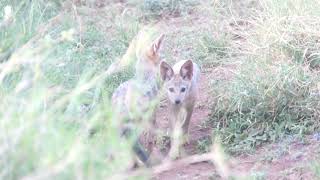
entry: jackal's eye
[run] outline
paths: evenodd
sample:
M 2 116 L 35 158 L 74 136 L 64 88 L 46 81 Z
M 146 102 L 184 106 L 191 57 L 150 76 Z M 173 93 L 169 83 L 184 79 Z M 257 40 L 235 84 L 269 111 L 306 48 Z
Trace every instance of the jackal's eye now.
M 182 89 L 181 87 L 181 92 L 185 92 L 186 88 L 184 86 Z
M 169 88 L 170 93 L 171 92 L 174 92 L 174 88 Z

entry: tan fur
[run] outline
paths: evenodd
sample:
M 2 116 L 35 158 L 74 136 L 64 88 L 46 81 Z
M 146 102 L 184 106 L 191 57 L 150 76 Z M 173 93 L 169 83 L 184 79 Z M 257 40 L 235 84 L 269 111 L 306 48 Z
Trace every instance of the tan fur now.
M 160 49 L 163 38 L 163 35 L 162 35 L 154 41 L 151 45 L 144 50 L 138 48 L 136 52 L 137 59 L 136 68 L 136 73 L 134 78 L 121 84 L 114 92 L 112 98 L 112 104 L 116 111 L 118 115 L 122 121 L 118 123 L 122 133 L 128 130 L 133 131 L 142 127 L 145 131 L 143 137 L 153 137 L 152 129 L 155 125 L 155 118 L 153 112 L 156 105 L 158 91 L 157 78 L 159 65 L 161 60 L 160 57 Z M 147 146 L 150 153 L 153 147 L 152 146 L 153 143 L 148 143 Z M 145 125 L 142 124 L 146 121 Z
M 187 135 L 190 121 L 197 98 L 198 94 L 198 83 L 200 75 L 200 71 L 197 65 L 190 60 L 186 61 L 180 61 L 173 66 L 173 68 L 168 64 L 166 62 L 162 62 L 160 66 L 160 75 L 164 83 L 164 89 L 166 93 L 169 100 L 169 106 L 170 116 L 169 120 L 170 122 L 170 126 L 171 134 L 176 125 L 181 125 L 182 130 L 184 135 Z M 185 112 L 186 114 L 185 118 L 179 118 Z
M 135 62 L 142 59 L 149 62 L 154 64 L 150 66 L 157 66 L 157 69 L 161 59 L 159 52 L 161 48 L 161 44 L 164 38 L 164 34 L 160 35 L 157 39 L 151 39 L 155 36 L 154 35 L 156 32 L 154 28 L 146 27 L 140 31 L 136 37 L 134 37 L 125 53 L 122 57 L 111 64 L 108 68 L 106 72 L 107 75 L 110 75 L 119 72 L 123 70 L 130 65 Z

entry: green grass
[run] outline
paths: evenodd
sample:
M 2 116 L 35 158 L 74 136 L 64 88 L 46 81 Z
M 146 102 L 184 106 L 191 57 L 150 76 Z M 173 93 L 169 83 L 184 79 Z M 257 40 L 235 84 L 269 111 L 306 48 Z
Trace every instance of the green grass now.
M 205 137 L 203 138 L 198 140 L 197 143 L 197 151 L 200 153 L 204 153 L 209 152 L 211 151 L 212 141 L 211 137 Z
M 126 51 L 131 41 L 142 26 L 154 20 L 169 23 L 168 18 L 180 18 L 174 29 L 164 29 L 167 34 L 163 51 L 168 61 L 173 62 L 183 59 L 192 59 L 204 68 L 213 68 L 230 64 L 236 66 L 231 77 L 223 80 L 213 80 L 211 85 L 214 98 L 209 124 L 214 128 L 213 134 L 220 136 L 225 148 L 232 153 L 239 153 L 251 151 L 264 143 L 277 141 L 289 136 L 303 136 L 319 129 L 319 97 L 318 89 L 319 45 L 318 41 L 320 25 L 319 20 L 320 13 L 317 0 L 302 0 L 288 1 L 269 0 L 254 4 L 254 8 L 236 9 L 239 2 L 226 1 L 207 3 L 183 0 L 157 1 L 130 1 L 122 4 L 112 3 L 98 10 L 84 4 L 80 7 L 68 8 L 64 1 L 25 0 L 5 1 L 0 2 L 0 163 L 0 179 L 18 179 L 26 177 L 45 179 L 107 179 L 116 174 L 122 174 L 131 159 L 129 150 L 130 143 L 119 138 L 109 101 L 112 93 L 119 84 L 133 76 L 132 66 L 107 78 L 104 73 L 111 63 L 117 61 Z M 199 153 L 211 151 L 212 137 L 199 140 L 197 146 Z M 195 12 L 209 15 L 203 24 L 192 24 L 189 19 Z M 12 6 L 12 13 L 7 21 L 3 12 L 6 6 Z M 265 175 L 258 172 L 252 172 L 252 179 L 264 179 Z M 168 145 L 167 139 L 160 136 L 162 149 Z M 314 171 L 318 176 L 319 167 L 315 162 Z M 92 129 L 96 130 L 95 134 L 91 134 Z M 242 17 L 246 23 L 241 24 Z M 246 0 L 246 5 L 251 6 Z
M 317 35 L 311 31 L 307 32 L 305 30 L 319 27 L 317 18 L 319 18 L 318 10 L 311 7 L 311 1 L 303 3 L 300 1 L 293 2 L 289 1 L 275 1 L 272 0 L 256 4 L 263 10 L 247 11 L 253 16 L 248 20 L 249 24 L 239 25 L 239 28 L 246 28 L 241 26 L 247 26 L 251 27 L 242 35 L 243 40 L 241 48 L 233 59 L 241 58 L 241 65 L 235 70 L 231 80 L 227 81 L 212 81 L 213 94 L 217 97 L 217 101 L 214 105 L 211 120 L 214 127 L 218 127 L 214 131 L 222 136 L 222 140 L 230 152 L 237 153 L 252 151 L 258 146 L 266 142 L 273 142 L 286 136 L 297 134 L 302 136 L 314 132 L 319 126 L 317 120 L 319 111 L 318 104 L 319 100 L 318 91 L 318 74 L 316 70 L 318 45 L 315 40 Z M 294 11 L 290 10 L 293 8 L 300 10 Z M 239 33 L 230 31 L 231 34 Z M 231 8 L 231 12 L 236 10 Z
M 194 52 L 192 52 L 193 56 L 193 59 L 196 61 L 200 62 L 201 65 L 207 67 L 214 67 L 225 64 L 227 59 L 230 57 L 231 53 L 229 49 L 229 44 L 227 44 L 231 41 L 227 35 L 220 35 L 219 37 L 215 37 L 210 33 L 206 32 L 202 32 L 199 40 L 197 41 Z
M 317 177 L 319 178 L 320 176 L 320 165 L 318 161 L 311 163 L 311 169 L 312 171 L 316 176 Z
M 123 81 L 132 76 L 132 69 L 108 78 L 104 77 L 103 73 L 112 62 L 123 55 L 137 30 L 136 22 L 132 21 L 121 24 L 113 24 L 117 29 L 116 33 L 106 35 L 104 31 L 95 24 L 85 21 L 81 26 L 83 31 L 79 31 L 79 23 L 71 16 L 72 12 L 62 12 L 61 6 L 52 2 L 40 1 L 2 1 L 0 5 L 1 11 L 7 4 L 13 8 L 13 20 L 0 30 L 1 41 L 0 46 L 1 59 L 0 118 L 1 123 L 0 127 L 1 133 L 0 144 L 1 150 L 0 169 L 0 179 L 19 179 L 25 177 L 47 179 L 73 179 L 77 178 L 92 179 L 101 179 L 111 176 L 124 170 L 130 159 L 129 143 L 119 139 L 118 133 L 109 104 L 110 93 Z M 90 136 L 90 130 L 98 126 L 100 130 L 94 136 Z M 58 17 L 58 21 L 51 23 L 53 17 Z M 116 154 L 116 158 L 109 159 Z
M 160 1 L 154 0 L 140 0 L 141 2 L 139 3 L 135 2 L 139 5 L 138 6 L 142 13 L 143 18 L 147 20 L 152 19 L 159 19 L 160 17 L 171 16 L 175 17 L 182 16 L 189 13 L 194 7 L 195 6 L 199 4 L 199 2 L 192 0 L 164 0 Z
M 287 134 L 304 134 L 312 132 L 319 125 L 315 122 L 317 118 L 319 97 L 314 95 L 318 79 L 306 68 L 302 66 L 289 63 L 278 63 L 274 65 L 262 62 L 257 62 L 249 59 L 248 62 L 243 64 L 240 71 L 236 74 L 234 79 L 226 85 L 214 84 L 212 88 L 219 87 L 225 87 L 225 89 L 219 89 L 216 93 L 220 95 L 211 119 L 219 128 L 218 132 L 224 135 L 223 141 L 230 147 L 234 146 L 236 152 L 241 149 L 251 149 L 259 145 L 264 142 L 277 140 Z

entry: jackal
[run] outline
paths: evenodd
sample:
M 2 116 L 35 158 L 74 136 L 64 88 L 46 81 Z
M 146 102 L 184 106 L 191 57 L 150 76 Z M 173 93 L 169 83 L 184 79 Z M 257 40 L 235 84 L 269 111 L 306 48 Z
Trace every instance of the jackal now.
M 190 121 L 197 98 L 198 94 L 198 84 L 200 76 L 200 70 L 197 64 L 189 60 L 184 61 L 180 61 L 173 66 L 173 69 L 167 62 L 161 62 L 160 69 L 160 74 L 161 78 L 164 82 L 164 89 L 166 93 L 169 100 L 169 107 L 170 115 L 169 120 L 171 134 L 177 126 L 181 126 L 183 135 L 188 135 L 188 130 Z M 181 119 L 181 114 L 186 114 L 186 116 Z M 173 145 L 170 146 L 173 147 Z
M 136 50 L 136 54 L 137 62 L 135 67 L 137 72 L 133 78 L 121 84 L 114 92 L 112 98 L 112 106 L 117 109 L 117 113 L 122 120 L 119 124 L 122 135 L 128 138 L 132 136 L 133 133 L 138 133 L 137 136 L 141 136 L 137 129 L 142 128 L 146 132 L 148 136 L 152 136 L 153 127 L 155 126 L 155 118 L 153 112 L 157 103 L 158 87 L 158 83 L 157 79 L 159 71 L 158 71 L 161 60 L 160 55 L 160 50 L 164 36 L 163 34 L 155 40 L 151 45 L 146 48 Z M 147 148 L 149 152 L 145 150 L 138 140 L 136 140 L 133 146 L 133 151 L 146 166 L 150 165 L 148 159 L 153 147 L 153 142 L 149 143 Z

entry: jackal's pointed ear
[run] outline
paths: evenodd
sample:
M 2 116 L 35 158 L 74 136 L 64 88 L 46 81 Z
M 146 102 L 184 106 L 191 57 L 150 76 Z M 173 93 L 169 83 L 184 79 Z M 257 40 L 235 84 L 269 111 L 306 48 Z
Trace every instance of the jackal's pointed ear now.
M 151 49 L 150 49 L 153 55 L 157 54 L 158 53 L 159 53 L 164 37 L 164 34 L 161 34 L 152 44 Z
M 191 80 L 193 75 L 193 62 L 191 60 L 187 60 L 181 67 L 180 71 L 180 75 L 183 79 L 187 80 Z
M 162 61 L 160 65 L 160 74 L 161 78 L 163 81 L 167 81 L 171 79 L 173 77 L 174 73 L 174 72 L 170 65 L 164 61 Z

